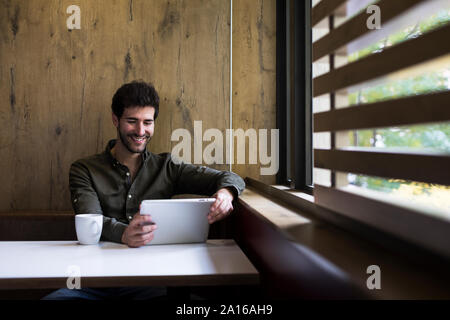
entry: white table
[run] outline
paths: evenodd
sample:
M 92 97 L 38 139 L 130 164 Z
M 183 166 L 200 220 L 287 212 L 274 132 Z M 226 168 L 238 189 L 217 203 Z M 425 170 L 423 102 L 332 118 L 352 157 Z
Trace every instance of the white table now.
M 0 241 L 0 289 L 66 288 L 68 278 L 80 275 L 81 287 L 149 286 L 147 285 L 173 286 L 222 285 L 250 285 L 259 283 L 259 275 L 257 271 L 233 240 L 209 240 L 202 244 L 190 244 L 145 246 L 138 248 L 130 248 L 125 245 L 109 242 L 101 242 L 97 245 L 81 245 L 76 241 Z

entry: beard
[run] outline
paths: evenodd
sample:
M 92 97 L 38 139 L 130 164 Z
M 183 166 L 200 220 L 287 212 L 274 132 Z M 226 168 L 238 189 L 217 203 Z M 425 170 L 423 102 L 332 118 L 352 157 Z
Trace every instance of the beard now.
M 146 151 L 147 145 L 150 141 L 152 137 L 148 135 L 142 136 L 146 139 L 145 143 L 140 146 L 135 146 L 132 141 L 132 137 L 138 137 L 137 135 L 133 134 L 125 135 L 127 134 L 122 133 L 119 125 L 118 132 L 119 136 L 122 143 L 130 153 L 142 153 Z

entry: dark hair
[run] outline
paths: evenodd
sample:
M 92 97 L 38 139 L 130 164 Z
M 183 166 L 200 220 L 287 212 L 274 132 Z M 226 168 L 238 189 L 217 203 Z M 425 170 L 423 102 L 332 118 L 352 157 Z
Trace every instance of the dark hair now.
M 143 81 L 135 81 L 123 85 L 117 90 L 112 99 L 112 105 L 111 107 L 114 114 L 120 119 L 123 114 L 125 108 L 138 106 L 139 107 L 150 106 L 155 108 L 154 121 L 157 118 L 159 110 L 159 97 L 157 92 L 154 87 L 151 83 L 147 83 Z

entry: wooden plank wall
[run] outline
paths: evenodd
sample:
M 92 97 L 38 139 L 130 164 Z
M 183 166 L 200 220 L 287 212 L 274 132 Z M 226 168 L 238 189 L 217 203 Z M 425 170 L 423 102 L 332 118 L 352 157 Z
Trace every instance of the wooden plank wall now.
M 150 150 L 157 153 L 170 151 L 176 143 L 170 141 L 172 130 L 183 127 L 193 132 L 194 120 L 203 120 L 203 132 L 209 128 L 217 128 L 223 132 L 230 126 L 229 94 L 230 44 L 230 2 L 221 0 L 28 0 L 0 0 L 0 172 L 2 179 L 0 186 L 0 211 L 31 210 L 70 210 L 68 187 L 68 169 L 75 159 L 103 151 L 108 140 L 117 136 L 111 122 L 110 104 L 113 93 L 121 84 L 136 79 L 143 79 L 154 83 L 161 96 L 160 112 Z M 234 0 L 234 57 L 236 64 L 233 70 L 239 78 L 233 77 L 234 98 L 233 121 L 235 128 L 273 128 L 275 124 L 275 66 L 275 0 Z M 68 15 L 65 11 L 69 5 L 78 5 L 81 9 L 81 29 L 68 31 L 66 24 Z M 244 176 L 259 179 L 257 165 L 248 166 L 249 171 L 234 165 L 233 170 Z M 228 169 L 229 165 L 215 165 L 220 169 Z
M 276 0 L 234 0 L 233 5 L 233 68 L 232 72 L 233 102 L 232 124 L 234 129 L 242 128 L 244 131 L 250 128 L 259 129 L 271 129 L 276 128 Z M 271 184 L 275 184 L 275 175 L 261 175 L 260 157 L 258 155 L 258 165 L 240 164 L 233 164 L 233 171 L 243 177 L 250 177 Z M 270 142 L 270 130 L 268 136 Z M 246 157 L 248 164 L 248 153 Z

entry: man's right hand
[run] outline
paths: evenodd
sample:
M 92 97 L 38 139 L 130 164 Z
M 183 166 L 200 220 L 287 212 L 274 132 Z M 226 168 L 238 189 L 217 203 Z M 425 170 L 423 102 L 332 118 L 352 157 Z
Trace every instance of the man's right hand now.
M 138 212 L 133 218 L 128 226 L 125 230 L 123 234 L 121 239 L 122 243 L 126 244 L 130 247 L 135 248 L 142 246 L 148 243 L 152 240 L 154 236 L 153 231 L 158 228 L 153 222 L 150 215 L 142 215 Z

